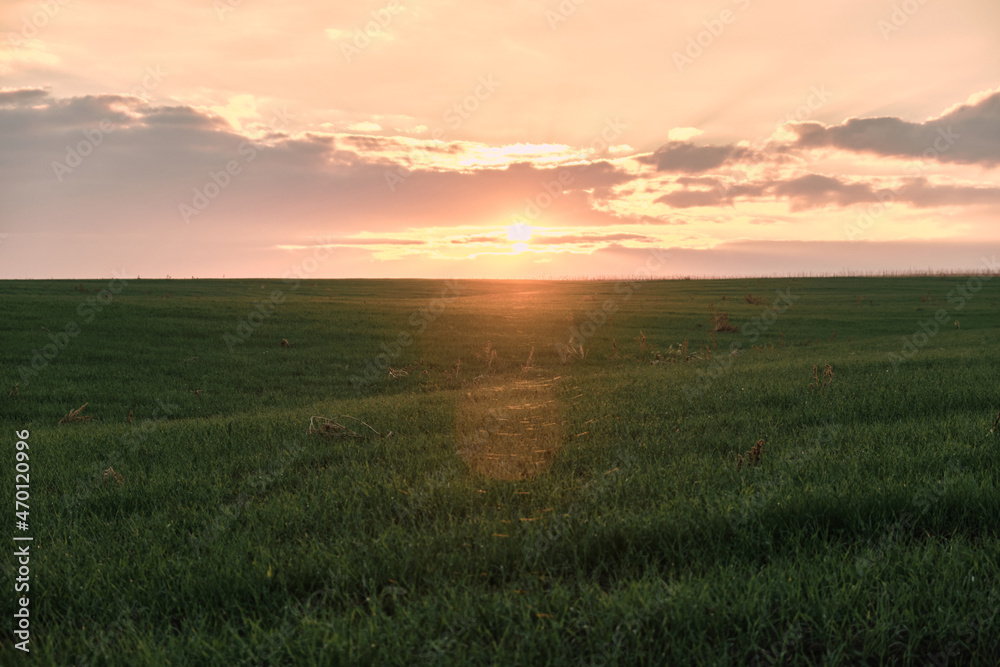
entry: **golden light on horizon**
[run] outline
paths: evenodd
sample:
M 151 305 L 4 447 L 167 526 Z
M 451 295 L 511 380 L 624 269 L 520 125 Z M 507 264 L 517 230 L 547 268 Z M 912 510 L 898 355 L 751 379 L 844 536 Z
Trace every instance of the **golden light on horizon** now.
M 526 250 L 527 250 L 528 246 L 525 242 L 518 242 L 513 245 L 514 254 L 518 254 Z
M 507 239 L 513 241 L 527 241 L 531 238 L 533 231 L 532 227 L 524 223 L 519 222 L 512 225 L 507 228 Z

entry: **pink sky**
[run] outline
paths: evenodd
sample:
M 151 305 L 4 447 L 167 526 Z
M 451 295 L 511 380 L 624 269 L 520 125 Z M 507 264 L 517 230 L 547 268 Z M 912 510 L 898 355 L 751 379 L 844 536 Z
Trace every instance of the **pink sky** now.
M 1000 71 L 1000 5 L 992 1 L 783 3 L 743 0 L 668 3 L 588 0 L 448 2 L 442 0 L 280 4 L 243 0 L 163 0 L 156 2 L 47 0 L 0 5 L 0 278 L 135 276 L 213 277 L 280 276 L 308 267 L 310 277 L 541 277 L 633 275 L 653 266 L 657 275 L 735 275 L 921 269 L 976 269 L 1000 251 Z

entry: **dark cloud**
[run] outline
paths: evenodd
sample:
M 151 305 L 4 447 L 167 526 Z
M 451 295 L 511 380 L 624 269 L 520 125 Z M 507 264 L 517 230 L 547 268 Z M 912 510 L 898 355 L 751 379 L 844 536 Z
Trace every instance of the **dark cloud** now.
M 668 193 L 656 199 L 655 203 L 662 203 L 674 208 L 684 208 L 728 205 L 732 205 L 732 198 L 726 196 L 724 188 L 708 190 L 679 190 Z
M 656 199 L 655 203 L 663 203 L 675 208 L 682 208 L 716 206 L 733 206 L 737 197 L 755 197 L 763 195 L 767 190 L 767 186 L 763 184 L 751 183 L 725 185 L 721 180 L 712 178 L 686 178 L 682 177 L 675 181 L 680 184 L 691 185 L 706 185 L 711 189 L 692 189 L 688 188 L 670 192 Z
M 801 148 L 832 147 L 850 151 L 871 153 L 887 156 L 922 159 L 964 164 L 979 164 L 991 168 L 1000 162 L 1000 92 L 996 92 L 971 105 L 962 105 L 938 118 L 921 123 L 908 122 L 895 117 L 853 118 L 840 125 L 826 126 L 816 121 L 789 125 L 799 135 L 793 146 Z
M 355 135 L 341 137 L 342 142 L 352 145 L 361 150 L 370 151 L 376 151 L 385 150 L 391 148 L 397 148 L 401 145 L 396 139 L 378 136 Z
M 654 201 L 676 208 L 732 206 L 738 197 L 754 198 L 769 197 L 788 200 L 792 212 L 829 206 L 847 207 L 855 204 L 881 202 L 903 203 L 920 208 L 944 206 L 1000 205 L 1000 188 L 946 185 L 933 185 L 923 178 L 905 180 L 901 186 L 889 187 L 861 182 L 849 183 L 837 178 L 816 174 L 807 174 L 790 180 L 724 185 L 720 179 L 708 178 L 679 178 L 675 182 L 679 184 L 709 186 L 709 190 L 687 188 L 666 193 Z
M 733 145 L 715 146 L 700 146 L 690 142 L 673 141 L 663 145 L 652 154 L 636 158 L 642 163 L 655 165 L 657 171 L 685 173 L 699 173 L 714 169 L 729 163 L 742 160 L 750 157 L 753 153 L 749 149 Z
M 143 122 L 147 125 L 164 125 L 185 126 L 210 130 L 224 130 L 229 129 L 228 123 L 223 119 L 216 117 L 209 117 L 190 107 L 184 106 L 176 106 L 174 107 L 166 107 L 154 108 L 143 114 Z
M 0 106 L 16 106 L 36 104 L 47 98 L 49 94 L 47 90 L 38 88 L 23 88 L 25 89 L 0 90 Z
M 845 183 L 835 178 L 814 174 L 810 174 L 774 184 L 770 189 L 776 196 L 788 199 L 792 211 L 831 205 L 843 207 L 857 203 L 875 201 L 877 197 L 869 185 L 861 183 Z
M 926 179 L 909 179 L 902 187 L 895 190 L 883 190 L 881 197 L 888 201 L 892 196 L 898 200 L 919 208 L 946 206 L 960 206 L 995 205 L 1000 204 L 1000 187 L 981 187 L 942 185 L 936 186 L 928 183 Z
M 675 179 L 673 183 L 687 187 L 698 187 L 702 186 L 714 189 L 723 187 L 723 183 L 721 179 L 712 177 L 693 177 L 683 176 Z
M 793 211 L 832 205 L 842 207 L 860 203 L 901 203 L 920 208 L 944 206 L 1000 205 L 1000 188 L 945 185 L 932 185 L 925 179 L 908 179 L 899 187 L 879 187 L 864 183 L 846 183 L 830 177 L 811 174 L 793 180 L 772 184 L 768 191 L 779 197 L 788 198 Z

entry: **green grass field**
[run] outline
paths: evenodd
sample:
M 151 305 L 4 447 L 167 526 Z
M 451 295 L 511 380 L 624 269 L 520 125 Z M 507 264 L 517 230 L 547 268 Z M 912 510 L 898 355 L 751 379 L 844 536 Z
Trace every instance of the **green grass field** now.
M 0 282 L 3 485 L 11 536 L 31 536 L 29 592 L 15 592 L 20 542 L 8 542 L 1 663 L 50 665 L 570 664 L 574 665 L 995 664 L 1000 657 L 1000 426 L 1000 280 L 987 275 L 612 282 L 169 280 Z M 29 529 L 15 529 L 16 432 L 28 430 Z M 15 648 L 20 596 L 30 596 L 30 655 Z M 74 421 L 59 421 L 85 404 Z

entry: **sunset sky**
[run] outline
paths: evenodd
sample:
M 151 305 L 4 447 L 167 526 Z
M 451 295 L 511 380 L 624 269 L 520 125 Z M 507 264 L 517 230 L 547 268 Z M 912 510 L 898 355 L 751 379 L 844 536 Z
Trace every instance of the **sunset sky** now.
M 264 0 L 45 0 L 36 3 L 5 0 L 0 7 L 0 278 L 192 277 L 281 277 L 294 270 L 315 277 L 565 277 L 634 275 L 651 266 L 657 275 L 753 275 L 920 269 L 976 269 L 1000 250 L 1000 6 L 995 0 L 848 0 L 824 3 L 729 0 L 711 2 L 428 0 L 282 3 Z

